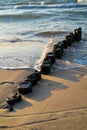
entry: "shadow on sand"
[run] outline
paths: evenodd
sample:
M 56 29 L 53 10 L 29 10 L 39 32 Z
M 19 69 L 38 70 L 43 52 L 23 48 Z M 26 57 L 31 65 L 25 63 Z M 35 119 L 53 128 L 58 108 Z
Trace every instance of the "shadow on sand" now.
M 85 75 L 87 75 L 87 68 L 85 67 L 76 67 L 78 68 L 64 69 L 56 71 L 54 69 L 53 72 L 49 75 L 61 78 L 67 80 L 75 82 L 79 82 L 81 78 Z
M 45 76 L 47 75 L 42 76 L 42 80 L 39 81 L 37 85 L 33 87 L 33 89 L 32 93 L 27 94 L 23 95 L 24 99 L 23 99 L 22 103 L 20 103 L 17 105 L 16 106 L 17 109 L 22 109 L 29 106 L 30 106 L 34 105 L 30 103 L 32 99 L 34 101 L 40 102 L 47 99 L 51 96 L 52 96 L 53 91 L 56 91 L 54 90 L 58 91 L 68 89 L 68 87 L 69 86 L 65 85 L 64 81 L 62 83 L 62 80 L 69 80 L 67 81 L 79 82 L 81 78 L 85 75 L 87 75 L 87 70 L 84 66 L 84 68 L 78 68 L 63 70 L 56 72 L 54 71 L 50 73 L 50 75 Z M 22 104 L 23 102 L 23 106 Z M 25 100 L 26 99 L 28 100 Z
M 46 78 L 45 80 L 43 77 L 37 85 L 33 87 L 33 89 L 32 93 L 26 94 L 23 95 L 23 101 L 15 105 L 15 108 L 18 109 L 23 109 L 27 107 L 34 105 L 30 103 L 30 100 L 34 100 L 35 101 L 40 102 L 44 100 L 45 100 L 51 96 L 53 91 L 57 90 L 58 91 L 62 89 L 64 89 L 64 90 L 68 88 L 67 86 L 66 86 L 62 83 L 60 83 L 57 81 L 50 80 Z M 51 75 L 50 78 L 52 77 Z

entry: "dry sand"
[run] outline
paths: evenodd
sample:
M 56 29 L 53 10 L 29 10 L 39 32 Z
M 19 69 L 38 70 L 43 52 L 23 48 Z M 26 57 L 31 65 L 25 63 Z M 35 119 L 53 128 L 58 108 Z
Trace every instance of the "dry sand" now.
M 11 130 L 87 130 L 87 67 L 85 66 L 86 67 L 72 68 L 74 69 L 58 70 L 59 71 L 52 70 L 50 74 L 48 75 L 42 75 L 42 78 L 38 83 L 33 89 L 33 92 L 29 94 L 23 95 L 23 99 L 20 103 L 16 103 L 13 107 L 14 107 L 14 111 L 13 112 L 9 112 L 9 111 L 4 109 L 0 109 L 0 130 L 2 129 Z M 0 70 L 0 104 L 2 105 L 4 100 L 7 96 L 11 96 L 12 92 L 15 92 L 17 87 L 20 82 L 24 80 L 25 77 L 31 73 L 31 70 Z

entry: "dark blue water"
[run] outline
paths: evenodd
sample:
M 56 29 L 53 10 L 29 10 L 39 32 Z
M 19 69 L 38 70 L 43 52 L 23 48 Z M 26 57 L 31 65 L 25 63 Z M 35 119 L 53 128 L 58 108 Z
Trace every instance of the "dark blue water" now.
M 70 48 L 66 50 L 64 55 L 61 61 L 58 61 L 58 64 L 54 65 L 57 67 L 57 66 L 61 68 L 68 67 L 76 66 L 77 64 L 75 63 L 78 63 L 78 65 L 87 65 L 87 51 L 86 53 L 87 45 L 87 15 L 87 1 L 85 0 L 84 1 L 78 0 L 79 1 L 73 0 L 0 0 L 0 68 L 33 68 L 37 60 L 41 58 L 43 51 L 49 48 L 49 44 L 63 40 L 65 35 L 73 31 L 75 28 L 82 27 L 83 34 L 81 43 L 75 44 Z M 44 47 L 48 44 L 48 48 Z

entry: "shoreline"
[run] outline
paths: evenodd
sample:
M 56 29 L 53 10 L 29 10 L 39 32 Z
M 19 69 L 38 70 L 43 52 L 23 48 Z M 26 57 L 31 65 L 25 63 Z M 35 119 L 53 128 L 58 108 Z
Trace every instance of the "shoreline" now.
M 4 129 L 8 130 L 10 129 L 15 130 L 19 129 L 20 130 L 30 129 L 29 130 L 35 129 L 40 130 L 56 130 L 60 129 L 65 130 L 69 129 L 76 130 L 83 130 L 87 129 L 87 85 L 87 66 L 83 66 L 85 67 L 72 68 L 55 71 L 53 70 L 52 69 L 49 75 L 42 75 L 42 78 L 38 83 L 33 89 L 33 92 L 29 94 L 22 95 L 23 100 L 21 102 L 14 104 L 14 111 L 12 112 L 7 111 L 9 110 L 4 109 L 0 109 L 0 129 Z M 17 85 L 24 80 L 24 78 L 32 72 L 31 70 L 0 70 L 0 81 L 0 95 L 3 100 L 1 101 L 4 101 L 7 96 L 11 96 L 12 92 L 16 91 Z

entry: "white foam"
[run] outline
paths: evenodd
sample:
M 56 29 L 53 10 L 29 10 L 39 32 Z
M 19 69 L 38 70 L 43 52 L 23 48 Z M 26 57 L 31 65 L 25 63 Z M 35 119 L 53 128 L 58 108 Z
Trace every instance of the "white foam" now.
M 45 1 L 41 1 L 41 5 L 44 5 L 45 3 Z
M 80 67 L 86 66 L 85 65 L 73 62 L 66 60 L 57 60 L 55 64 L 53 65 L 53 69 L 57 70 L 68 69 Z
M 53 39 L 51 40 L 50 41 L 50 42 L 44 46 L 43 52 L 42 53 L 40 59 L 37 60 L 35 65 L 34 68 L 35 69 L 40 71 L 40 66 L 41 66 L 43 61 L 46 56 L 47 53 L 52 52 L 53 52 L 54 43 L 55 45 L 57 43 L 57 39 Z
M 87 0 L 78 0 L 78 3 L 87 3 Z

